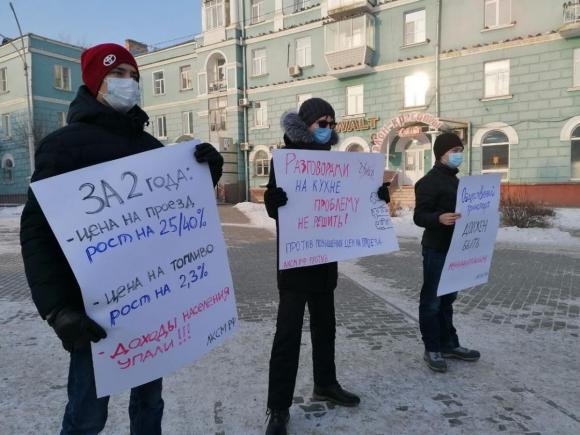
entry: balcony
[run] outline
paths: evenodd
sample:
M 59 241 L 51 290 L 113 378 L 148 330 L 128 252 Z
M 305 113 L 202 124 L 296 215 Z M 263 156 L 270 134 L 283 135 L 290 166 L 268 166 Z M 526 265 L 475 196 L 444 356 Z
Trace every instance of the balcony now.
M 371 12 L 371 11 L 375 4 L 375 0 L 328 0 L 328 16 L 334 18 L 339 18 L 356 14 L 361 13 Z
M 565 38 L 572 38 L 580 36 L 580 0 L 574 0 L 563 4 L 563 24 L 559 30 L 560 35 Z
M 328 74 L 338 78 L 350 77 L 365 74 L 372 72 L 372 66 L 374 54 L 374 28 L 375 24 L 374 17 L 369 14 L 358 16 L 358 17 L 346 19 L 330 23 L 325 26 L 325 56 L 329 69 Z
M 338 78 L 345 78 L 370 73 L 373 69 L 371 65 L 374 54 L 374 50 L 365 45 L 366 46 L 355 47 L 325 54 L 327 63 L 329 67 L 328 74 Z
M 227 83 L 226 79 L 221 81 L 211 82 L 208 85 L 208 92 L 211 93 L 226 91 L 227 91 Z

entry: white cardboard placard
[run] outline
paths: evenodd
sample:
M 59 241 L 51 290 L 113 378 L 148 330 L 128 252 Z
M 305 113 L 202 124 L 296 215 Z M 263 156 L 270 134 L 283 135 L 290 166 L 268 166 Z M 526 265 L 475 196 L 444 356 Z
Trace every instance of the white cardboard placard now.
M 87 314 L 107 331 L 107 338 L 91 345 L 98 398 L 156 379 L 190 363 L 220 343 L 237 328 L 237 313 L 232 280 L 208 165 L 195 162 L 193 151 L 199 140 L 173 145 L 74 171 L 33 183 L 32 188 L 63 250 L 80 286 Z
M 288 197 L 288 204 L 278 209 L 279 239 L 279 269 L 287 269 L 397 251 L 399 248 L 387 204 L 377 197 L 377 190 L 383 182 L 384 156 L 379 154 L 282 149 L 272 151 L 277 186 L 284 189 Z

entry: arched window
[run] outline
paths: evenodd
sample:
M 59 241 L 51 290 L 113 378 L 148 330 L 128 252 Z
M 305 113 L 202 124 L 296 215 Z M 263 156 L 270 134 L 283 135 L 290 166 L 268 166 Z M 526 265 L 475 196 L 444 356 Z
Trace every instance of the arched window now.
M 13 172 L 14 168 L 14 161 L 11 155 L 6 155 L 2 160 L 2 179 L 4 184 L 14 184 L 14 176 Z
M 354 143 L 350 145 L 349 145 L 347 149 L 345 150 L 348 152 L 364 152 L 364 151 L 363 147 L 359 144 L 358 143 Z
M 266 151 L 260 150 L 256 152 L 254 159 L 255 169 L 255 176 L 269 176 L 270 160 Z
M 215 92 L 219 92 L 227 90 L 226 66 L 226 60 L 221 53 L 214 53 L 208 58 L 207 69 L 208 90 L 210 93 Z
M 502 173 L 502 179 L 507 178 L 509 167 L 509 140 L 506 134 L 499 130 L 493 130 L 485 134 L 481 143 L 482 155 L 482 173 L 491 172 L 498 172 Z
M 574 129 L 572 134 L 571 141 L 571 178 L 576 179 L 580 179 L 580 125 Z

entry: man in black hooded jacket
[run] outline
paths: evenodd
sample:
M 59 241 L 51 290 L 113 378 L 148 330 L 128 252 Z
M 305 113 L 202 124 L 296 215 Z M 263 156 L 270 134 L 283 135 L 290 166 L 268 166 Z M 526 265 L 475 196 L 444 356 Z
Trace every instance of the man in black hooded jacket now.
M 306 303 L 309 309 L 314 379 L 313 399 L 318 400 L 326 400 L 344 406 L 357 406 L 361 400 L 358 396 L 343 389 L 337 380 L 335 362 L 335 326 L 334 295 L 338 277 L 337 262 L 323 264 L 277 271 L 277 277 L 280 301 L 278 311 L 275 335 L 271 353 L 268 395 L 268 406 L 270 417 L 266 435 L 277 435 L 286 434 L 286 426 L 289 419 L 289 408 L 292 402 L 298 366 L 303 318 Z M 298 112 L 288 112 L 283 115 L 281 121 L 284 132 L 285 148 L 327 151 L 338 142 L 338 134 L 334 131 L 335 121 L 335 111 L 329 103 L 319 98 L 310 98 L 303 103 Z M 278 233 L 278 208 L 287 204 L 287 196 L 282 188 L 277 187 L 272 163 L 270 177 L 264 197 L 265 206 L 270 217 L 276 220 Z M 385 183 L 377 192 L 380 199 L 390 202 L 388 188 L 389 183 Z
M 143 130 L 149 116 L 139 107 L 140 98 L 138 65 L 130 52 L 116 44 L 100 44 L 82 52 L 81 63 L 83 83 L 70 106 L 66 126 L 50 134 L 41 141 L 36 152 L 36 167 L 31 181 L 36 181 L 82 168 L 162 147 L 162 143 Z M 68 402 L 63 420 L 61 434 L 98 434 L 106 424 L 108 397 L 97 399 L 93 371 L 90 344 L 106 337 L 106 331 L 86 315 L 79 286 L 67 261 L 31 189 L 29 189 L 27 202 L 22 214 L 20 235 L 25 271 L 34 302 L 42 318 L 46 319 L 70 354 L 68 389 Z M 162 380 L 158 379 L 132 389 L 129 408 L 131 434 L 160 434 L 164 402 L 161 396 Z M 208 162 L 214 186 L 221 176 L 223 159 L 211 144 L 199 144 L 194 154 L 198 162 Z

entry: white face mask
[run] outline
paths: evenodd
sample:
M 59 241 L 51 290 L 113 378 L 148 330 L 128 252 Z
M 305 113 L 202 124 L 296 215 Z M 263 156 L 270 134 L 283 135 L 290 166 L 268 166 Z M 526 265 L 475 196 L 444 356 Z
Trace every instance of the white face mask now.
M 120 78 L 106 77 L 105 81 L 107 85 L 107 93 L 101 93 L 105 101 L 114 109 L 120 112 L 124 113 L 128 112 L 131 108 L 140 103 L 140 98 L 141 96 L 138 82 L 131 78 Z

